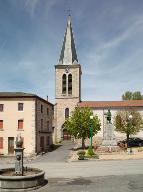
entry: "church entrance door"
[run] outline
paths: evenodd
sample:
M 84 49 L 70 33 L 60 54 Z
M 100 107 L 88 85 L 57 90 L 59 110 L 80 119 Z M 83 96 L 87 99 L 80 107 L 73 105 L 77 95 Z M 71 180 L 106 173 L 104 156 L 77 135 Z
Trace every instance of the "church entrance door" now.
M 68 132 L 67 130 L 63 130 L 63 140 L 71 140 L 71 136 Z

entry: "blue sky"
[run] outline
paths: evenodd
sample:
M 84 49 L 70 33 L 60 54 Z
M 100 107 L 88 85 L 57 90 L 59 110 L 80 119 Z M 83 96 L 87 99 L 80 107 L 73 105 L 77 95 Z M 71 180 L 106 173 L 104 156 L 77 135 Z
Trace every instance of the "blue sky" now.
M 69 6 L 71 10 L 72 22 L 78 59 L 82 67 L 82 100 L 121 100 L 121 96 L 126 90 L 143 92 L 143 4 L 143 0 L 55 0 L 0 0 L 0 91 L 21 91 L 34 93 L 44 98 L 48 95 L 50 101 L 54 103 L 55 89 L 54 65 L 58 63 L 67 21 Z

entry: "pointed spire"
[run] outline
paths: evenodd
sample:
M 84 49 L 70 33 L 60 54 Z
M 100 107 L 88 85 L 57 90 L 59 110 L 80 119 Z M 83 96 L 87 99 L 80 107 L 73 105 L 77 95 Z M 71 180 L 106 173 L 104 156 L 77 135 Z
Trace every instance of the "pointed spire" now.
M 59 62 L 59 64 L 66 65 L 71 65 L 75 63 L 79 63 L 78 62 L 76 51 L 74 40 L 72 29 L 71 21 L 71 17 L 70 14 L 69 14 L 66 30 L 65 34 L 62 48 L 60 57 Z

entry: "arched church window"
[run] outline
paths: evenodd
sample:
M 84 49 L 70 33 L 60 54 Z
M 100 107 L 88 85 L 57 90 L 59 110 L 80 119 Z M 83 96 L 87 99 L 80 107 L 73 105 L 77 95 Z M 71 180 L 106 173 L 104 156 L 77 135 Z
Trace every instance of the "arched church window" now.
M 65 119 L 68 118 L 69 118 L 69 108 L 66 108 L 65 111 Z
M 68 76 L 68 94 L 72 94 L 72 75 L 70 73 Z
M 66 94 L 66 74 L 63 74 L 62 79 L 62 94 Z

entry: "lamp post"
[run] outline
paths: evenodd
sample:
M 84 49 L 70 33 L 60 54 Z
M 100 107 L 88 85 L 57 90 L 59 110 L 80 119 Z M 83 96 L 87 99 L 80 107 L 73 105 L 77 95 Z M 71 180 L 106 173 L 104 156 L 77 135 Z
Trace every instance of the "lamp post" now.
M 90 145 L 92 149 L 92 125 L 93 115 L 91 115 L 90 118 Z
M 129 116 L 129 126 L 131 127 L 129 127 L 131 130 L 132 122 L 132 117 L 134 116 L 130 115 Z M 132 148 L 130 146 L 130 155 L 132 152 Z
M 129 125 L 131 129 L 132 123 L 132 117 L 134 116 L 130 115 L 129 116 Z

